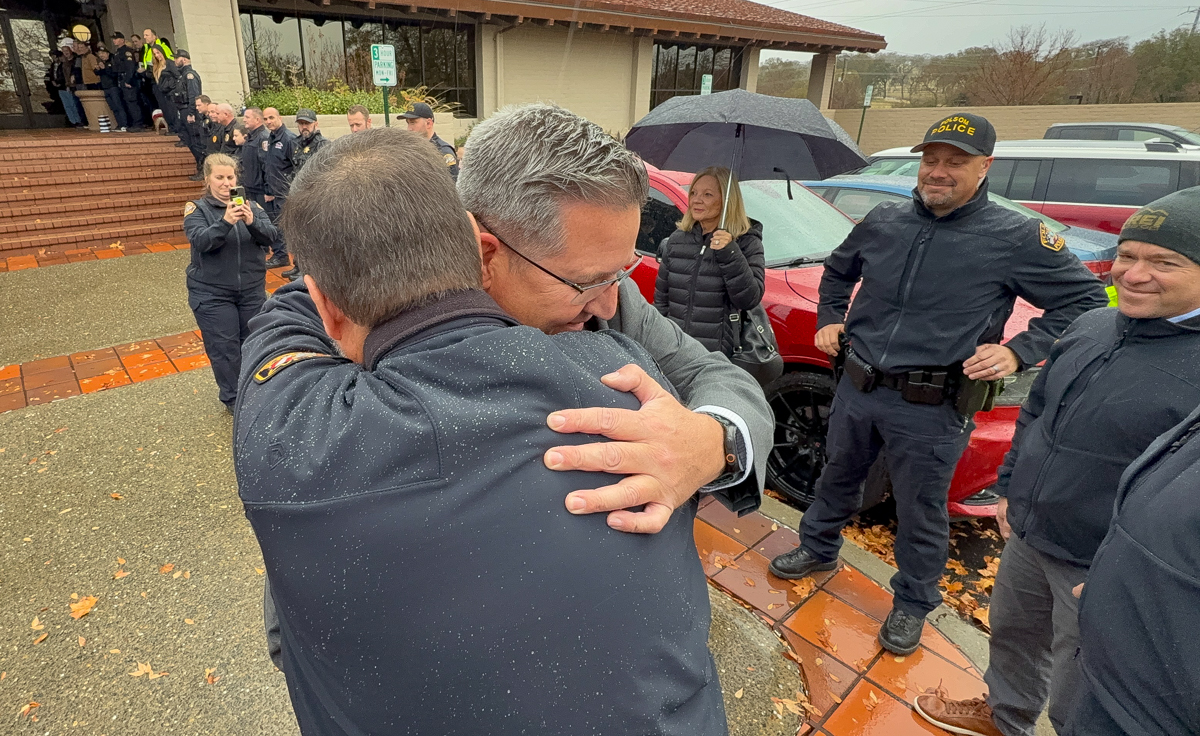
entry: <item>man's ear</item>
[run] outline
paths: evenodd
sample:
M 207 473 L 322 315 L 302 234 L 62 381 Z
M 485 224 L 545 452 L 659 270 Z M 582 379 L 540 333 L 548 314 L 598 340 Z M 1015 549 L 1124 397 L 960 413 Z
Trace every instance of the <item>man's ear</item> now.
M 352 323 L 342 310 L 325 295 L 311 276 L 306 274 L 304 280 L 313 301 L 321 318 L 326 334 L 335 341 L 339 342 L 345 339 Z
M 482 271 L 482 286 L 485 291 L 491 287 L 495 270 L 500 264 L 497 258 L 501 249 L 500 242 L 494 235 L 481 231 L 473 215 L 470 215 L 473 228 L 480 252 Z

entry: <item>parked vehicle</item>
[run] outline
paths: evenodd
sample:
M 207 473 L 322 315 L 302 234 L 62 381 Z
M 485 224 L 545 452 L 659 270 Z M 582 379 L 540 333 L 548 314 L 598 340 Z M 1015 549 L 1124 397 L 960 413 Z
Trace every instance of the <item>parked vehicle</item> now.
M 806 187 L 831 203 L 855 221 L 861 221 L 871 209 L 883 202 L 910 201 L 917 181 L 914 176 L 841 175 L 824 180 L 802 182 Z M 1117 250 L 1118 237 L 1110 233 L 1066 225 L 1050 217 L 990 191 L 990 200 L 1001 206 L 1040 221 L 1053 233 L 1061 235 L 1066 241 L 1067 248 L 1101 279 L 1107 279 Z
M 767 270 L 764 303 L 788 370 L 765 390 L 776 417 L 775 445 L 768 460 L 768 486 L 781 492 L 804 509 L 813 499 L 815 482 L 824 467 L 828 414 L 835 388 L 829 358 L 814 346 L 818 289 L 824 257 L 845 239 L 855 222 L 797 182 L 773 181 L 741 181 L 743 198 L 748 215 L 763 223 Z M 996 481 L 996 472 L 1011 443 L 1019 408 L 1036 372 L 1028 370 L 1011 380 L 994 411 L 975 415 L 976 428 L 959 463 L 947 498 L 952 517 L 994 516 L 996 497 L 988 488 Z M 643 212 L 637 247 L 643 258 L 633 277 L 648 300 L 653 298 L 659 243 L 673 231 L 687 204 L 686 188 L 693 175 L 649 168 L 651 193 Z M 885 499 L 891 489 L 883 462 L 878 462 L 873 468 L 864 492 L 864 508 Z M 1008 335 L 1022 330 L 1037 310 L 1019 301 L 1007 328 Z
M 1046 140 L 1000 142 L 996 144 L 995 157 L 989 176 L 991 191 L 1016 201 L 1065 224 L 1118 234 L 1125 220 L 1140 207 L 1174 191 L 1200 185 L 1200 150 L 1183 149 L 1169 143 L 1103 142 Z M 906 147 L 885 150 L 868 157 L 870 163 L 856 174 L 916 176 L 920 156 Z
M 1056 123 L 1051 125 L 1044 134 L 1044 139 L 1065 140 L 1121 141 L 1145 142 L 1150 141 L 1174 142 L 1184 146 L 1200 147 L 1200 133 L 1175 125 L 1152 123 L 1129 123 L 1112 122 L 1108 123 Z

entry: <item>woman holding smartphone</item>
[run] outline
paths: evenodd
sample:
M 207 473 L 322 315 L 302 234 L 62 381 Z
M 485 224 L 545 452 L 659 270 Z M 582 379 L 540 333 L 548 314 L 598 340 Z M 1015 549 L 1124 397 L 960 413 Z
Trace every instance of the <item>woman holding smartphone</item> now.
M 265 301 L 266 253 L 276 238 L 276 229 L 260 206 L 246 198 L 243 189 L 237 185 L 237 161 L 229 155 L 218 153 L 207 156 L 203 165 L 205 196 L 184 206 L 184 228 L 191 247 L 191 262 L 186 271 L 189 305 L 195 315 L 219 390 L 219 398 L 231 414 L 236 400 L 241 362 L 241 344 L 249 334 L 248 322 L 260 309 Z

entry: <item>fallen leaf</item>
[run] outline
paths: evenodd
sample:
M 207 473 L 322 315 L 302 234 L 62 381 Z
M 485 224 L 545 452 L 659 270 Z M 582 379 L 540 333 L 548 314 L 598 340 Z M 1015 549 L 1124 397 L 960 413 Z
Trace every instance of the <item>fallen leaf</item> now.
M 190 625 L 194 625 L 194 620 L 189 618 L 185 618 L 183 623 Z
M 767 610 L 773 610 L 777 608 L 783 607 L 783 604 L 777 603 L 771 603 L 767 605 Z
M 126 673 L 133 677 L 139 677 L 143 675 L 152 672 L 152 669 L 150 663 L 138 663 L 138 668 L 133 672 Z
M 770 594 L 777 594 L 781 595 L 785 594 L 785 591 L 776 589 L 769 589 L 768 592 Z
M 24 717 L 28 715 L 32 710 L 40 706 L 40 703 L 33 701 L 31 701 L 19 710 L 19 717 Z
M 70 512 L 73 508 L 66 508 L 59 512 L 60 515 Z
M 167 563 L 160 567 L 159 572 L 161 574 L 166 574 L 170 572 L 174 569 L 174 563 Z
M 116 562 L 120 565 L 122 565 L 126 564 L 126 560 L 123 558 L 118 557 Z
M 837 676 L 832 674 L 828 674 L 828 677 L 835 682 L 839 682 L 840 684 L 841 680 Z
M 122 494 L 115 492 L 114 492 L 110 494 L 110 497 L 115 500 L 122 500 L 123 498 Z
M 905 661 L 906 656 L 896 656 L 894 659 L 895 662 L 901 662 Z
M 262 575 L 266 572 L 263 568 L 255 567 L 254 569 L 257 574 Z
M 48 638 L 48 633 L 43 633 L 35 639 L 32 644 L 36 645 L 39 644 Z
M 154 672 L 152 671 L 148 673 L 148 679 L 151 680 L 159 678 L 165 676 L 169 675 L 169 673 L 164 671 L 162 672 Z
M 44 627 L 44 625 L 39 619 L 36 615 L 31 624 L 31 629 L 38 631 L 42 630 Z
M 823 659 L 819 657 L 816 657 L 814 661 L 817 666 L 821 666 L 823 663 Z
M 744 577 L 745 585 L 749 587 L 756 587 L 756 583 L 753 579 L 749 577 Z
M 173 574 L 172 579 L 177 579 L 183 575 L 182 571 L 177 571 Z
M 835 694 L 830 690 L 829 694 L 831 698 L 835 703 L 840 704 L 842 703 L 842 699 Z
M 990 629 L 989 608 L 985 605 L 972 612 L 972 616 L 984 626 Z
M 86 642 L 86 641 L 85 637 L 79 635 L 78 640 L 79 646 L 81 647 L 85 646 Z
M 773 523 L 771 526 L 771 530 L 773 531 L 777 531 L 779 529 L 779 525 L 777 523 Z
M 121 652 L 121 650 L 117 649 L 111 649 L 110 652 L 112 654 L 120 654 Z
M 737 699 L 741 699 L 743 697 L 744 693 L 744 688 L 738 690 L 734 693 L 734 697 Z
M 206 668 L 205 673 L 205 679 L 208 684 L 214 684 L 222 678 L 219 676 L 215 676 L 212 674 L 216 672 L 216 668 Z
M 78 620 L 89 613 L 99 600 L 94 596 L 86 596 L 77 603 L 70 604 L 71 613 L 71 617 Z
M 962 563 L 952 558 L 947 560 L 946 567 L 959 575 L 967 575 L 968 571 Z
M 78 600 L 79 597 L 77 593 L 73 593 L 69 596 L 71 600 Z
M 184 579 L 190 579 L 190 571 L 184 571 L 183 575 Z
M 113 575 L 114 579 L 120 579 L 129 575 L 130 573 L 124 569 L 120 569 L 115 571 Z

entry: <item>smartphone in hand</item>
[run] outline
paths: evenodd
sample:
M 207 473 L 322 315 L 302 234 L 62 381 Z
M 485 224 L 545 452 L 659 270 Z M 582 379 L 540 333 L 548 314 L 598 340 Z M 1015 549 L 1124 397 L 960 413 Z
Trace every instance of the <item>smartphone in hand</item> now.
M 245 204 L 245 191 L 244 187 L 238 186 L 230 188 L 230 201 L 233 206 L 241 206 Z

